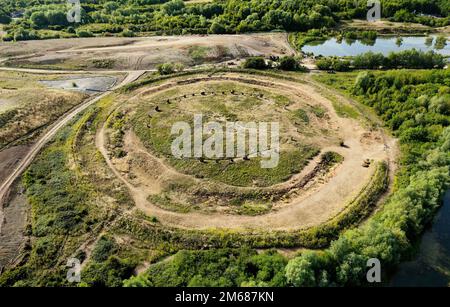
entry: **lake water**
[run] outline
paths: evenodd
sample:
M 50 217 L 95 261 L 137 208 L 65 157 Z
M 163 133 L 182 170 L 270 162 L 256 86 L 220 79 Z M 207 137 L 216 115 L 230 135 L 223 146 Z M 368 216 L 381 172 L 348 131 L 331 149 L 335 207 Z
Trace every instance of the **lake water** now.
M 450 286 L 450 189 L 444 197 L 444 204 L 436 216 L 431 228 L 425 232 L 421 240 L 419 250 L 415 258 L 411 261 L 402 263 L 390 282 L 390 286 L 425 286 L 446 287 Z
M 325 41 L 309 43 L 302 47 L 302 51 L 316 55 L 331 56 L 353 56 L 371 51 L 373 52 L 387 54 L 392 51 L 396 52 L 404 50 L 409 50 L 414 48 L 418 50 L 426 51 L 433 50 L 436 52 L 446 56 L 450 56 L 450 43 L 447 39 L 447 45 L 442 49 L 435 49 L 435 44 L 436 38 L 434 37 L 431 47 L 426 45 L 426 36 L 411 36 L 409 37 L 402 37 L 403 40 L 400 46 L 397 43 L 397 37 L 380 37 L 369 44 L 359 40 L 354 40 L 350 41 L 344 39 L 339 43 L 336 38 L 332 38 Z

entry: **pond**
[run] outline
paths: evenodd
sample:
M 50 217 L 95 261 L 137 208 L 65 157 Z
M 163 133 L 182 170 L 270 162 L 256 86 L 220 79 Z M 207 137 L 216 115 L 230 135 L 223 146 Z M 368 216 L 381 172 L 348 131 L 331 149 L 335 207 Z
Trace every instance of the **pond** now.
M 412 261 L 402 263 L 393 277 L 390 282 L 390 286 L 399 287 L 417 286 L 440 287 L 448 287 L 450 284 L 450 189 L 444 197 L 444 205 L 439 211 L 430 229 L 425 232 L 421 240 L 418 252 Z
M 333 56 L 353 56 L 371 51 L 378 53 L 382 53 L 386 55 L 390 52 L 395 52 L 412 49 L 414 48 L 418 50 L 427 51 L 432 50 L 445 56 L 450 56 L 450 44 L 447 39 L 447 45 L 437 47 L 443 47 L 441 50 L 435 47 L 436 37 L 431 35 L 428 41 L 426 36 L 407 36 L 401 38 L 401 42 L 397 37 L 378 37 L 375 41 L 349 40 L 344 39 L 340 41 L 336 38 L 331 38 L 325 41 L 311 42 L 302 47 L 302 51 L 308 53 L 313 53 L 314 55 Z M 434 41 L 430 41 L 432 37 Z

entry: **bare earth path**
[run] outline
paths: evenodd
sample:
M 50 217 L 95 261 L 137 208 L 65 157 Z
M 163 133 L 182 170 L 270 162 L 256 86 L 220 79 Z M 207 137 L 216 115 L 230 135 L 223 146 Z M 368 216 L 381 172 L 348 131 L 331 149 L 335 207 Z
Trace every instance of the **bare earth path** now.
M 0 234 L 2 231 L 2 227 L 4 218 L 3 213 L 2 203 L 14 181 L 23 173 L 46 143 L 54 137 L 58 131 L 78 114 L 104 97 L 109 94 L 110 90 L 105 93 L 89 99 L 74 109 L 54 123 L 50 128 L 30 149 L 26 155 L 19 163 L 13 171 L 3 182 L 0 187 Z M 135 71 L 129 73 L 121 83 L 113 88 L 111 90 L 119 88 L 138 79 L 145 71 Z
M 96 138 L 96 146 L 104 157 L 109 167 L 114 173 L 129 189 L 137 207 L 148 215 L 157 217 L 162 223 L 175 227 L 203 229 L 214 228 L 227 228 L 241 230 L 246 229 L 289 230 L 306 228 L 326 222 L 344 210 L 346 206 L 368 182 L 376 167 L 365 168 L 360 165 L 365 159 L 384 160 L 393 160 L 394 151 L 389 148 L 395 148 L 395 140 L 384 134 L 381 140 L 367 143 L 363 142 L 364 136 L 368 131 L 356 120 L 338 117 L 335 112 L 330 101 L 321 95 L 314 85 L 294 83 L 287 81 L 277 81 L 276 86 L 292 88 L 301 93 L 302 96 L 325 106 L 343 134 L 347 148 L 337 146 L 329 149 L 337 152 L 344 156 L 344 162 L 335 170 L 335 174 L 330 180 L 311 192 L 294 201 L 288 205 L 264 215 L 256 216 L 230 215 L 218 213 L 205 214 L 192 212 L 188 213 L 182 213 L 167 211 L 152 204 L 147 200 L 149 192 L 145 187 L 135 186 L 126 179 L 114 166 L 105 147 L 105 131 L 104 127 L 98 131 Z M 338 96 L 342 103 L 349 104 L 345 97 Z

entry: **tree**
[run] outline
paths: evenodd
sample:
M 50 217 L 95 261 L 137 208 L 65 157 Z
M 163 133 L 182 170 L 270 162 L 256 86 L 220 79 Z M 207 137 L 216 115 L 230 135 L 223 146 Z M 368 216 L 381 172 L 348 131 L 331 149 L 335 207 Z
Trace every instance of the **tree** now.
M 210 33 L 217 34 L 222 34 L 226 33 L 226 29 L 225 28 L 220 22 L 216 21 L 214 21 L 211 25 L 209 31 Z
M 365 275 L 366 271 L 366 260 L 363 256 L 353 253 L 349 253 L 341 260 L 341 264 L 336 268 L 337 281 L 342 285 L 360 285 L 360 283 L 363 279 Z
M 48 11 L 46 15 L 47 21 L 49 25 L 57 25 L 64 26 L 68 25 L 68 23 L 67 18 L 65 13 L 61 11 Z
M 9 24 L 11 21 L 11 19 L 9 15 L 4 11 L 0 9 L 0 23 L 3 24 Z
M 30 17 L 31 22 L 37 27 L 40 28 L 42 28 L 48 25 L 48 22 L 47 17 L 45 13 L 40 11 L 35 11 L 37 12 L 33 12 Z
M 180 14 L 185 7 L 185 5 L 184 1 L 180 0 L 173 0 L 164 4 L 163 7 L 164 12 L 168 15 L 176 15 Z
M 316 280 L 312 262 L 308 259 L 302 255 L 302 256 L 290 260 L 286 267 L 286 274 L 287 282 L 297 287 L 311 287 L 316 286 Z
M 268 29 L 280 28 L 281 29 L 289 29 L 292 23 L 292 16 L 288 13 L 284 11 L 280 10 L 270 10 L 263 16 L 262 21 Z
M 368 53 L 361 54 L 354 57 L 353 62 L 354 67 L 360 69 L 375 69 L 379 68 L 384 65 L 385 59 L 385 57 L 380 53 L 366 52 Z

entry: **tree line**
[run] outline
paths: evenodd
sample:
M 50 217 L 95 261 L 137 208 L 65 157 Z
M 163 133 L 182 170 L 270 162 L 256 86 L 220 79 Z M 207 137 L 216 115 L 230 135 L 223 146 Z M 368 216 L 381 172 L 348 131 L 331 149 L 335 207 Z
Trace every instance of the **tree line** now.
M 433 51 L 426 52 L 414 49 L 397 52 L 391 52 L 386 56 L 381 53 L 368 52 L 356 56 L 351 59 L 347 59 L 338 57 L 324 57 L 317 60 L 316 64 L 319 70 L 348 71 L 354 69 L 393 69 L 397 68 L 418 69 L 423 69 L 442 68 L 446 65 L 446 61 L 445 57 Z
M 354 286 L 366 284 L 367 260 L 371 258 L 379 258 L 385 273 L 398 264 L 404 255 L 412 250 L 413 243 L 432 219 L 441 203 L 443 195 L 450 186 L 450 105 L 450 71 L 395 71 L 378 74 L 363 72 L 359 74 L 351 91 L 360 101 L 372 107 L 400 139 L 401 153 L 400 168 L 395 185 L 395 193 L 386 201 L 381 210 L 364 225 L 358 228 L 347 231 L 326 250 L 306 252 L 289 262 L 286 268 L 287 283 L 297 286 L 326 286 L 337 285 Z
M 91 0 L 82 1 L 82 25 L 68 24 L 64 17 L 68 9 L 66 1 L 54 0 L 43 1 L 35 0 L 27 2 L 23 1 L 0 0 L 0 6 L 7 16 L 18 11 L 23 11 L 23 18 L 11 21 L 4 18 L 4 23 L 9 23 L 7 39 L 14 39 L 14 33 L 23 30 L 31 31 L 42 29 L 50 29 L 67 32 L 72 27 L 83 27 L 100 33 L 109 32 L 117 33 L 126 30 L 137 32 L 156 32 L 170 34 L 201 33 L 237 33 L 278 30 L 295 31 L 304 31 L 311 29 L 329 28 L 335 26 L 341 19 L 366 18 L 367 2 L 350 0 L 290 0 L 286 1 L 268 0 L 252 0 L 248 1 L 236 0 L 217 0 L 210 3 L 187 4 L 181 0 L 123 0 L 119 1 Z M 382 5 L 382 17 L 394 20 L 426 23 L 435 26 L 444 26 L 450 23 L 450 8 L 447 0 L 383 0 Z

